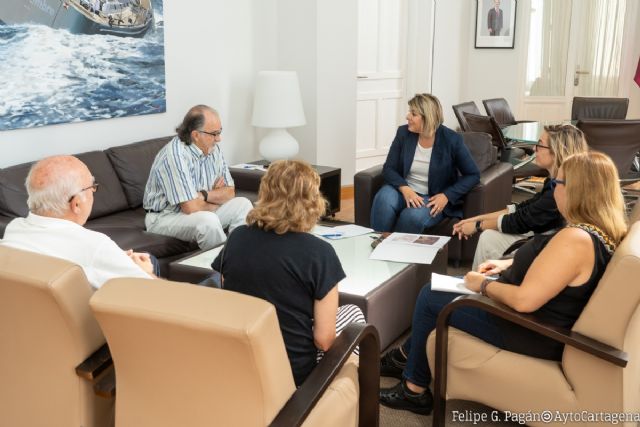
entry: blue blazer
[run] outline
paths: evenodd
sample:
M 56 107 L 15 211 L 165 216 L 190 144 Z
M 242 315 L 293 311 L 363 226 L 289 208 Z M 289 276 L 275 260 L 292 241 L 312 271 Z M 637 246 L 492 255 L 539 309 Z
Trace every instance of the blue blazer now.
M 480 173 L 469 151 L 463 142 L 462 136 L 456 132 L 440 124 L 436 132 L 428 173 L 428 196 L 444 193 L 449 201 L 445 207 L 444 212 L 445 216 L 462 218 L 462 198 L 480 181 Z M 405 178 L 409 173 L 415 154 L 419 135 L 409 131 L 407 124 L 399 127 L 394 140 L 391 146 L 383 168 L 383 176 L 386 183 L 396 188 L 408 185 Z

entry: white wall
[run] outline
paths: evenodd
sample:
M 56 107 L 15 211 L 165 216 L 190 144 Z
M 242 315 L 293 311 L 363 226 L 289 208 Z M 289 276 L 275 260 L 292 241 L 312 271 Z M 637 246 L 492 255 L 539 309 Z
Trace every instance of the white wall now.
M 0 167 L 34 160 L 50 155 L 65 153 L 77 153 L 172 134 L 188 108 L 199 103 L 209 104 L 220 111 L 224 128 L 223 149 L 229 162 L 233 163 L 257 158 L 254 130 L 250 123 L 253 92 L 253 81 L 257 70 L 272 67 L 275 48 L 273 9 L 274 2 L 269 0 L 194 0 L 187 2 L 164 0 L 167 112 L 162 114 L 112 119 L 0 132 Z
M 339 0 L 279 0 L 277 24 L 278 52 L 278 69 L 298 71 L 307 125 L 288 130 L 299 141 L 300 147 L 299 157 L 309 162 L 322 165 L 340 167 L 343 185 L 351 184 L 355 173 L 356 73 L 357 47 L 357 2 L 346 2 Z

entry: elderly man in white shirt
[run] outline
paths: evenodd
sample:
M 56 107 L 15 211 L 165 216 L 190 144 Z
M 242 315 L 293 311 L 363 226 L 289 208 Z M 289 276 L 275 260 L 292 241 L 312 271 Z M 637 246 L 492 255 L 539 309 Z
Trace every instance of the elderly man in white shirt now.
M 55 156 L 41 160 L 31 168 L 25 183 L 29 197 L 28 202 L 30 212 L 26 218 L 17 218 L 10 222 L 6 228 L 4 238 L 0 243 L 4 245 L 68 260 L 82 267 L 90 284 L 95 288 L 99 288 L 103 283 L 112 278 L 123 277 L 153 278 L 153 266 L 149 254 L 124 251 L 106 235 L 82 227 L 89 217 L 94 201 L 93 194 L 99 186 L 85 164 L 73 156 Z

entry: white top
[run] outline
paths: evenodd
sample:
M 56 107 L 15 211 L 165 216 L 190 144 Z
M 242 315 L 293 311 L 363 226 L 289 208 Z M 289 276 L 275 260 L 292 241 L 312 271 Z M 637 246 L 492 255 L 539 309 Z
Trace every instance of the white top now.
M 417 193 L 424 195 L 428 195 L 428 176 L 431 154 L 432 156 L 432 147 L 428 148 L 424 148 L 419 144 L 417 144 L 414 159 L 406 179 L 409 187 Z
M 113 240 L 104 234 L 87 229 L 80 225 L 68 220 L 41 216 L 30 213 L 26 218 L 16 218 L 7 225 L 4 236 L 0 243 L 7 246 L 68 260 L 82 267 L 89 282 L 95 288 L 100 288 L 108 279 L 123 277 L 152 278 L 137 265 L 126 254 Z

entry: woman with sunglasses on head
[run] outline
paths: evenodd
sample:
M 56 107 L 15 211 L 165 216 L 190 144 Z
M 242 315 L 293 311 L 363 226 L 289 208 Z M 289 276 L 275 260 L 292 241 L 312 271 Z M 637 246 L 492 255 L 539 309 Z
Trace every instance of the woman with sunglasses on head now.
M 561 125 L 545 126 L 539 141 L 535 146 L 536 154 L 535 163 L 549 172 L 549 178 L 544 181 L 542 190 L 531 198 L 517 205 L 510 205 L 502 210 L 477 216 L 460 221 L 454 227 L 453 234 L 457 234 L 460 239 L 465 238 L 482 231 L 475 254 L 472 267 L 474 271 L 485 261 L 500 258 L 508 247 L 516 241 L 527 237 L 527 233 L 549 233 L 563 226 L 563 220 L 556 206 L 550 186 L 551 178 L 555 177 L 558 169 L 565 158 L 573 154 L 587 151 L 588 147 L 582 131 L 572 125 Z
M 523 313 L 531 313 L 544 323 L 569 330 L 578 318 L 603 274 L 613 252 L 627 232 L 623 198 L 619 187 L 617 168 L 607 155 L 597 152 L 586 152 L 569 156 L 560 168 L 555 179 L 551 180 L 552 192 L 559 211 L 568 224 L 553 235 L 537 235 L 518 250 L 514 258 L 495 268 L 500 275 L 497 280 L 491 281 L 482 273 L 470 272 L 464 277 L 467 287 Z M 392 376 L 402 375 L 400 384 L 392 388 L 380 390 L 380 400 L 383 405 L 424 414 L 431 413 L 432 396 L 428 388 L 431 378 L 425 348 L 428 335 L 435 329 L 437 317 L 443 307 L 460 295 L 443 292 L 432 292 L 429 283 L 421 290 L 414 312 L 411 339 L 403 345 L 403 350 L 393 349 L 381 360 L 381 374 Z M 472 307 L 463 307 L 452 314 L 450 325 L 502 349 L 535 357 L 560 361 L 564 347 L 562 344 Z M 402 354 L 409 355 L 403 367 L 398 362 L 402 359 Z

